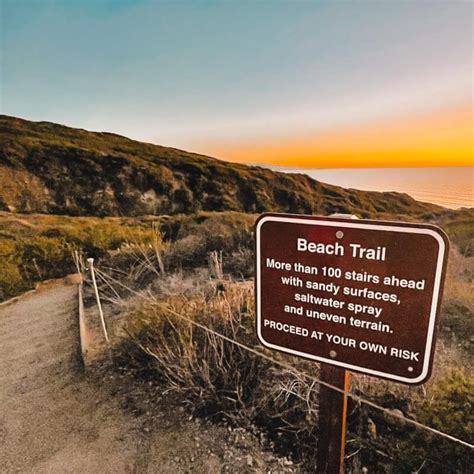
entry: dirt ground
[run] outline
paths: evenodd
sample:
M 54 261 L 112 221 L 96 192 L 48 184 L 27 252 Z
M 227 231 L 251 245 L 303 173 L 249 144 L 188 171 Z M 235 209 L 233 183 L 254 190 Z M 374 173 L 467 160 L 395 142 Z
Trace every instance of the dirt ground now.
M 86 375 L 81 364 L 77 315 L 77 285 L 61 281 L 56 281 L 24 296 L 11 303 L 0 306 L 0 471 L 7 473 L 20 472 L 49 473 L 150 473 L 296 472 L 297 468 L 288 459 L 280 459 L 262 448 L 257 437 L 243 430 L 214 425 L 201 420 L 191 418 L 182 407 L 167 402 L 158 387 L 148 386 L 146 390 L 148 401 L 142 400 L 143 387 L 133 386 L 130 379 L 115 372 L 104 370 Z

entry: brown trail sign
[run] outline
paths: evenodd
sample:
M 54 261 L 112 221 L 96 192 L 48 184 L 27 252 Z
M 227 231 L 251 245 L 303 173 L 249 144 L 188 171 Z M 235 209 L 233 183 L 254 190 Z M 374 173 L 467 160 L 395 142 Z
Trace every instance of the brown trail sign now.
M 264 214 L 256 222 L 256 320 L 258 337 L 263 346 L 335 366 L 332 371 L 322 370 L 323 379 L 338 386 L 347 387 L 346 369 L 409 384 L 420 384 L 428 379 L 431 372 L 439 310 L 449 245 L 447 237 L 439 228 L 430 225 L 379 221 L 369 221 L 310 216 L 275 214 Z M 322 405 L 331 405 L 325 390 L 321 390 Z M 337 414 L 324 414 L 323 418 L 341 418 L 341 411 Z M 340 396 L 340 403 L 345 403 L 345 397 Z M 344 420 L 338 425 L 344 427 Z M 338 472 L 329 470 L 319 472 Z

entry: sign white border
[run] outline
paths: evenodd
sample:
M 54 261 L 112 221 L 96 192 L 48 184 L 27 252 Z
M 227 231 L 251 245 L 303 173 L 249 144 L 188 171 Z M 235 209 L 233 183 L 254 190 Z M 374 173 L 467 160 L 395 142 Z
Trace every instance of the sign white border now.
M 266 347 L 321 362 L 327 363 L 348 369 L 405 383 L 414 384 L 422 382 L 428 375 L 438 306 L 446 245 L 444 240 L 439 233 L 429 228 L 406 226 L 401 226 L 389 221 L 385 224 L 365 223 L 329 218 L 318 220 L 317 216 L 310 216 L 306 219 L 296 217 L 286 217 L 274 215 L 262 216 L 256 225 L 256 306 L 257 336 L 261 343 Z M 261 246 L 260 233 L 262 226 L 268 222 L 277 222 L 345 228 L 367 229 L 372 230 L 398 232 L 429 235 L 437 241 L 439 246 L 438 251 L 437 264 L 431 304 L 430 317 L 424 357 L 424 363 L 422 373 L 414 378 L 404 377 L 389 373 L 369 369 L 362 366 L 353 365 L 327 358 L 316 356 L 266 342 L 261 333 L 261 259 L 260 250 Z

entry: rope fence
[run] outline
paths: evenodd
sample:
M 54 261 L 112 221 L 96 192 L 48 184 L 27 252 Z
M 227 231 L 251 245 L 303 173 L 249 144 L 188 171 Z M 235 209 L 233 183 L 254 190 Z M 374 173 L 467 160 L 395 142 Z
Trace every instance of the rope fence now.
M 118 285 L 129 292 L 141 298 L 155 306 L 163 309 L 169 313 L 223 340 L 270 362 L 275 365 L 285 369 L 294 375 L 301 376 L 314 383 L 318 384 L 341 394 L 345 394 L 355 402 L 359 404 L 368 406 L 389 416 L 398 419 L 419 429 L 468 448 L 474 450 L 474 445 L 468 442 L 412 419 L 405 416 L 397 411 L 393 411 L 350 391 L 347 394 L 343 389 L 321 380 L 314 376 L 298 370 L 292 365 L 284 361 L 275 358 L 269 355 L 226 336 L 186 316 L 175 311 L 167 305 L 159 301 L 152 296 L 148 296 L 131 288 L 110 275 L 96 268 L 94 269 L 97 274 L 117 296 L 117 292 L 110 283 Z M 152 351 L 145 347 L 141 346 L 142 350 L 151 356 L 156 358 Z

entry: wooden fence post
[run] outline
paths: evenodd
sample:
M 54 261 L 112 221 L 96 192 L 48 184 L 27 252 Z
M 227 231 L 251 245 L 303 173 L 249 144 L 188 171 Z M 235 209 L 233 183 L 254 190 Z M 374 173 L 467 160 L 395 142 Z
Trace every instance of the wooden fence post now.
M 93 284 L 99 311 L 100 319 L 102 328 L 107 345 L 109 346 L 109 340 L 102 308 L 95 276 L 94 263 L 94 258 L 88 258 L 87 261 L 89 263 L 89 267 L 91 274 Z

